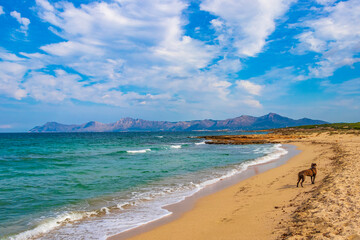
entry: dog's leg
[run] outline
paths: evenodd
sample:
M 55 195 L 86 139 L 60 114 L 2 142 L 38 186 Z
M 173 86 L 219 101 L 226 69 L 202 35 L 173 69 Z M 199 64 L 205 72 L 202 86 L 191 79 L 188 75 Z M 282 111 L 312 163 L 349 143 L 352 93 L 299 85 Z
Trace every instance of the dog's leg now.
M 301 177 L 299 175 L 298 177 L 297 188 L 299 184 L 299 183 L 301 179 Z
M 315 176 L 316 176 L 315 174 L 312 178 L 312 184 L 316 183 L 315 182 Z
M 300 178 L 298 178 L 297 184 L 297 188 L 298 187 L 300 180 Z
M 303 187 L 303 183 L 305 180 L 305 176 L 302 176 L 301 187 Z

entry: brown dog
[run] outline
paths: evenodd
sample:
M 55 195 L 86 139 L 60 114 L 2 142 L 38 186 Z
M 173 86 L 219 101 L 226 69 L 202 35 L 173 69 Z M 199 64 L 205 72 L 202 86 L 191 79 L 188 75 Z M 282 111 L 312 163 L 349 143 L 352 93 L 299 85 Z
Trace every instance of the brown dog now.
M 301 180 L 301 187 L 303 187 L 303 183 L 305 179 L 305 176 L 310 176 L 311 178 L 311 183 L 314 184 L 315 182 L 315 177 L 317 173 L 316 167 L 317 165 L 316 163 L 312 163 L 310 169 L 304 170 L 298 173 L 298 177 L 297 188 Z

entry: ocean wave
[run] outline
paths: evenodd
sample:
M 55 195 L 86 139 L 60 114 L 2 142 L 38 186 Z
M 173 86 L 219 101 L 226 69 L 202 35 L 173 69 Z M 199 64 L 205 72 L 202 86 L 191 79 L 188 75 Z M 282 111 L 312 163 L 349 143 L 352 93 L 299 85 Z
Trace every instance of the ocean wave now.
M 255 165 L 264 163 L 272 161 L 277 159 L 284 155 L 285 155 L 289 152 L 285 149 L 281 147 L 283 146 L 280 144 L 275 144 L 271 149 L 266 151 L 267 154 L 265 156 L 258 158 L 253 161 L 251 165 Z
M 171 145 L 170 147 L 174 149 L 178 149 L 182 148 L 182 145 Z
M 48 218 L 39 223 L 36 227 L 5 239 L 14 240 L 45 239 L 105 239 L 104 234 L 104 228 L 117 229 L 113 234 L 131 229 L 151 222 L 172 214 L 161 207 L 183 200 L 185 197 L 181 192 L 191 190 L 193 187 L 181 185 L 170 187 L 160 187 L 153 189 L 149 189 L 142 192 L 132 192 L 132 197 L 127 201 L 123 201 L 116 204 L 116 199 L 112 200 L 112 205 L 101 207 L 99 209 L 91 211 L 82 211 L 66 212 L 52 218 Z M 173 203 L 174 196 L 169 199 L 169 195 L 175 195 L 177 200 Z M 100 219 L 102 227 L 98 228 L 98 223 Z M 158 202 L 152 202 L 157 198 Z M 81 228 L 83 222 L 85 228 Z M 91 234 L 87 231 L 91 228 Z M 77 234 L 74 236 L 74 229 Z M 91 227 L 92 223 L 95 226 Z
M 202 145 L 206 144 L 206 141 L 201 141 L 203 142 L 198 142 L 194 144 L 196 145 Z
M 276 144 L 257 151 L 270 152 L 264 156 L 235 165 L 231 166 L 226 171 L 219 172 L 219 169 L 213 169 L 210 173 L 203 172 L 204 179 L 199 181 L 195 178 L 197 183 L 190 181 L 180 184 L 169 184 L 165 185 L 161 184 L 149 186 L 149 188 L 131 192 L 126 199 L 119 200 L 113 199 L 110 204 L 97 208 L 99 210 L 79 212 L 69 212 L 61 214 L 57 217 L 45 220 L 32 230 L 28 230 L 10 238 L 14 240 L 32 239 L 41 236 L 46 235 L 46 239 L 65 239 L 64 235 L 69 234 L 73 239 L 77 239 L 72 235 L 75 231 L 79 236 L 85 237 L 86 233 L 86 239 L 104 239 L 108 236 L 129 230 L 172 214 L 163 207 L 179 202 L 208 186 L 240 173 L 252 166 L 275 160 L 288 153 L 286 149 L 282 148 L 282 144 Z M 141 150 L 129 150 L 128 153 L 146 153 L 152 149 L 143 149 Z M 86 221 L 81 225 L 84 220 L 90 220 L 96 217 L 102 217 L 94 221 Z M 175 144 L 169 146 L 177 148 L 183 145 Z M 60 235 L 50 235 L 55 233 Z M 197 144 L 206 144 L 202 142 Z M 185 176 L 184 180 L 189 178 Z M 91 228 L 91 232 L 87 231 Z
M 199 184 L 195 184 L 199 191 L 200 190 L 208 186 L 216 183 L 222 180 L 233 176 L 245 171 L 251 166 L 273 161 L 278 159 L 282 156 L 287 154 L 288 152 L 286 149 L 282 148 L 282 144 L 277 144 L 270 148 L 270 153 L 264 156 L 250 161 L 244 162 L 240 164 L 236 167 L 235 168 L 230 170 L 225 174 L 219 177 L 214 178 L 209 180 L 207 180 Z
M 33 239 L 45 234 L 63 225 L 76 222 L 77 221 L 97 215 L 98 214 L 94 211 L 95 212 L 74 212 L 64 213 L 54 218 L 49 218 L 40 223 L 37 227 L 34 228 L 10 237 L 7 239 L 14 240 L 24 240 Z
M 152 150 L 150 149 L 143 149 L 139 150 L 127 150 L 126 152 L 131 154 L 142 153 L 150 152 Z
M 100 209 L 89 211 L 77 211 L 61 213 L 55 217 L 47 218 L 39 223 L 35 228 L 22 232 L 18 234 L 4 239 L 13 240 L 17 240 L 42 239 L 52 239 L 52 237 L 48 238 L 47 235 L 48 234 L 56 229 L 63 227 L 69 226 L 76 223 L 96 217 L 103 217 L 111 214 L 115 211 L 124 210 L 128 209 L 137 205 L 141 202 L 151 199 L 147 198 L 148 199 L 143 199 L 139 199 L 132 201 L 127 201 L 110 206 L 102 207 Z

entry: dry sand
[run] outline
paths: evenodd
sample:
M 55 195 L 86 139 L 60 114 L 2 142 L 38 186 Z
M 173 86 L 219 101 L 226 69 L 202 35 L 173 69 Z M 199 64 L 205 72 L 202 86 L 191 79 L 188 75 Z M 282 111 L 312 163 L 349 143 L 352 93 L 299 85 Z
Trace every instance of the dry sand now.
M 300 138 L 291 140 L 281 140 L 282 142 L 296 145 L 303 152 L 292 158 L 285 164 L 240 182 L 232 186 L 198 200 L 193 209 L 185 213 L 176 220 L 131 238 L 133 240 L 155 239 L 159 240 L 212 239 L 216 240 L 227 239 L 327 239 L 360 239 L 360 185 L 360 162 L 358 158 L 360 150 L 360 137 L 358 133 L 341 132 L 343 133 L 326 132 L 322 133 L 308 133 Z M 297 174 L 300 170 L 308 169 L 312 162 L 316 162 L 318 171 L 315 184 L 311 185 L 309 176 L 304 183 L 304 188 L 296 188 Z M 118 239 L 120 235 L 110 239 Z

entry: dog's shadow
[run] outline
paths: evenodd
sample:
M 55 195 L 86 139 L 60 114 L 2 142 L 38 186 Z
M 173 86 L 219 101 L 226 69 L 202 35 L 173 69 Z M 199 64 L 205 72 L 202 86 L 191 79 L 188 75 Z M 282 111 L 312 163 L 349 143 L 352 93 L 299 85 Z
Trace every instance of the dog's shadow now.
M 286 189 L 293 188 L 297 188 L 296 185 L 297 184 L 290 185 L 292 184 L 288 184 L 284 185 L 278 189 Z

